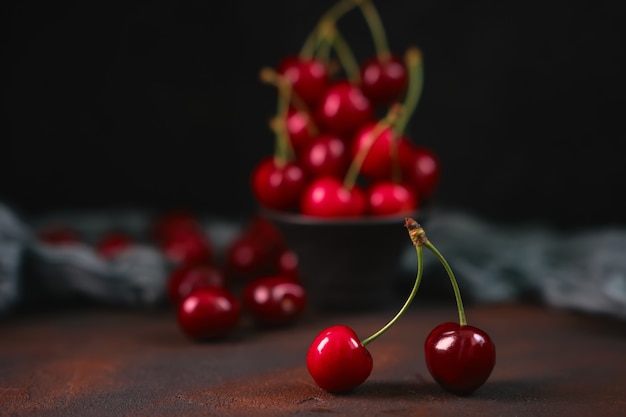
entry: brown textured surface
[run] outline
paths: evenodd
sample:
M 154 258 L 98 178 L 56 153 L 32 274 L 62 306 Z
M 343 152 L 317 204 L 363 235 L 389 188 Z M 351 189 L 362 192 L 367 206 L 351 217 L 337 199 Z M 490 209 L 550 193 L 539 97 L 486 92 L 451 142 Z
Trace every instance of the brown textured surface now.
M 423 361 L 422 342 L 431 328 L 442 321 L 456 319 L 454 305 L 446 307 L 415 307 L 382 337 L 368 346 L 375 360 L 373 373 L 363 385 L 350 394 L 332 395 L 318 389 L 306 371 L 303 359 L 310 340 L 326 325 L 341 323 L 351 325 L 363 338 L 386 323 L 394 312 L 334 316 L 309 314 L 297 325 L 286 329 L 264 330 L 245 322 L 229 339 L 220 342 L 193 343 L 179 332 L 172 312 L 167 310 L 145 312 L 93 309 L 68 310 L 11 317 L 0 323 L 0 416 L 208 416 L 291 415 L 308 416 L 330 415 L 495 416 L 626 416 L 626 324 L 619 321 L 526 305 L 506 305 L 467 309 L 468 322 L 489 331 L 496 344 L 498 357 L 496 367 L 489 381 L 471 397 L 458 397 L 445 393 L 432 381 Z

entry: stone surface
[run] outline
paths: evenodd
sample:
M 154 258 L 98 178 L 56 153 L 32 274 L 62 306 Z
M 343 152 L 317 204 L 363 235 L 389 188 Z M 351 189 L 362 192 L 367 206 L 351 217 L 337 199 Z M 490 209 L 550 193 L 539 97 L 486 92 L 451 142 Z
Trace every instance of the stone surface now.
M 261 329 L 244 320 L 235 333 L 221 341 L 198 343 L 188 339 L 178 330 L 172 310 L 71 309 L 22 314 L 0 321 L 0 416 L 49 417 L 76 415 L 84 416 L 223 416 L 352 415 L 521 416 L 623 416 L 626 409 L 626 323 L 615 319 L 529 305 L 494 305 L 466 310 L 469 323 L 485 329 L 497 345 L 497 364 L 488 382 L 470 397 L 459 397 L 446 393 L 434 383 L 425 366 L 422 345 L 427 334 L 437 323 L 457 319 L 453 301 L 446 305 L 425 305 L 425 296 L 419 295 L 408 314 L 380 338 L 367 346 L 374 358 L 374 371 L 366 382 L 349 394 L 333 395 L 320 390 L 307 373 L 304 360 L 306 349 L 315 335 L 327 325 L 340 323 L 352 326 L 362 339 L 386 323 L 394 312 L 331 315 L 307 314 L 301 322 L 287 328 Z

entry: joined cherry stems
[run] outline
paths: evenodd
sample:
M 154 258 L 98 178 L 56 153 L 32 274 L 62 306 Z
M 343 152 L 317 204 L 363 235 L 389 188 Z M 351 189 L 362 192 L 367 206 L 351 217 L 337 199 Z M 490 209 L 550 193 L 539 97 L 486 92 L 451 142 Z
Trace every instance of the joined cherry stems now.
M 423 227 L 417 221 L 412 218 L 406 217 L 404 225 L 416 250 L 417 260 L 417 275 L 412 289 L 407 299 L 401 308 L 393 318 L 384 326 L 376 332 L 362 341 L 360 345 L 365 346 L 376 339 L 392 327 L 407 310 L 413 301 L 421 283 L 423 272 L 423 246 L 429 249 L 436 256 L 443 266 L 447 273 L 452 285 L 455 296 L 459 318 L 459 324 L 464 327 L 467 323 L 461 296 L 459 287 L 453 272 L 448 262 L 435 246 L 431 243 L 426 234 Z

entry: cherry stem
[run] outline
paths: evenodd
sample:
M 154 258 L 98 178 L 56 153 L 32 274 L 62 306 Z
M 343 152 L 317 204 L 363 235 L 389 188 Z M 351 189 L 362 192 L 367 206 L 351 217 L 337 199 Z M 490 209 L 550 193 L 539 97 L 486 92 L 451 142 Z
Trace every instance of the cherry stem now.
M 376 51 L 376 54 L 379 60 L 384 61 L 388 60 L 391 56 L 386 35 L 385 29 L 379 14 L 373 3 L 369 0 L 359 1 L 359 6 L 367 23 L 371 33 Z
M 467 323 L 464 310 L 459 287 L 456 280 L 453 272 L 447 261 L 434 245 L 430 241 L 426 240 L 424 244 L 431 252 L 433 252 L 442 264 L 446 271 L 450 279 L 454 292 L 456 300 L 459 317 L 459 322 L 461 326 L 465 326 Z
M 332 36 L 332 45 L 343 68 L 346 74 L 346 77 L 354 84 L 360 83 L 360 71 L 358 62 L 348 44 L 339 32 L 336 27 L 333 27 Z
M 275 150 L 274 157 L 277 166 L 282 166 L 293 157 L 293 150 L 291 142 L 286 129 L 286 121 L 290 104 L 292 91 L 290 83 L 285 79 L 269 68 L 264 68 L 261 72 L 261 80 L 265 82 L 274 84 L 277 88 L 279 93 L 278 95 L 276 116 L 270 121 L 270 126 L 275 135 Z
M 360 345 L 365 346 L 380 336 L 395 324 L 398 320 L 407 310 L 414 299 L 418 291 L 423 273 L 423 253 L 421 245 L 416 245 L 414 244 L 417 256 L 418 268 L 416 278 L 412 289 L 407 299 L 402 307 L 398 312 L 388 323 L 375 333 L 362 341 Z
M 373 145 L 384 130 L 391 127 L 394 123 L 401 111 L 401 105 L 398 104 L 391 107 L 386 117 L 379 121 L 369 133 L 368 135 L 371 139 L 361 148 L 359 150 L 353 159 L 348 169 L 343 182 L 343 187 L 348 190 L 352 189 L 356 183 L 363 163 Z
M 421 51 L 416 47 L 409 47 L 405 54 L 405 62 L 409 75 L 409 82 L 404 102 L 403 101 L 404 111 L 397 123 L 394 124 L 394 128 L 398 135 L 404 132 L 408 123 L 418 104 L 423 90 L 423 80 L 424 76 L 423 71 L 423 63 Z
M 322 17 L 314 30 L 309 35 L 305 41 L 300 51 L 300 57 L 309 59 L 313 57 L 320 42 L 320 37 L 319 35 L 325 25 L 329 22 L 335 22 L 341 18 L 345 14 L 351 10 L 359 4 L 361 0 L 342 0 L 337 3 L 328 10 Z

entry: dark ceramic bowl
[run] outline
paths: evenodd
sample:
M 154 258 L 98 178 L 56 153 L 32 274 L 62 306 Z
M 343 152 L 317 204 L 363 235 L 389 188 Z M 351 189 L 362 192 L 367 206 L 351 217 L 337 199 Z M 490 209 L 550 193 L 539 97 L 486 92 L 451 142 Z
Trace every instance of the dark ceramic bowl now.
M 413 247 L 410 238 L 404 226 L 406 216 L 370 217 L 343 219 L 324 219 L 289 213 L 261 210 L 262 216 L 272 222 L 282 234 L 287 243 L 297 254 L 301 280 L 307 291 L 311 308 L 320 311 L 349 311 L 378 309 L 397 304 L 396 293 L 400 282 L 406 281 L 406 272 L 402 261 L 407 249 Z M 409 216 L 421 223 L 423 219 L 420 212 Z

